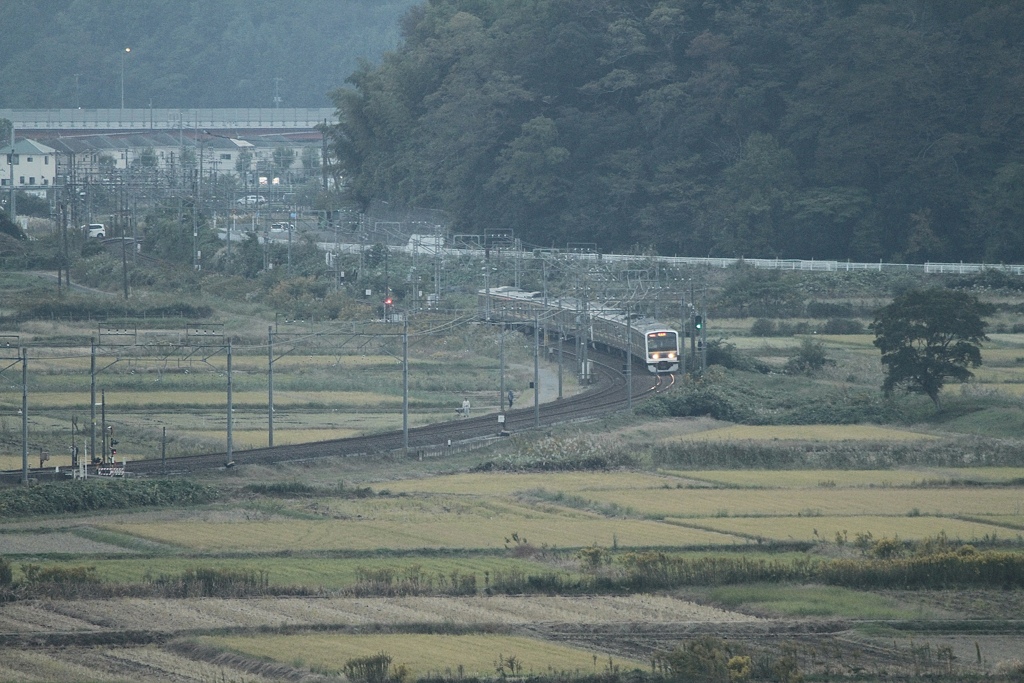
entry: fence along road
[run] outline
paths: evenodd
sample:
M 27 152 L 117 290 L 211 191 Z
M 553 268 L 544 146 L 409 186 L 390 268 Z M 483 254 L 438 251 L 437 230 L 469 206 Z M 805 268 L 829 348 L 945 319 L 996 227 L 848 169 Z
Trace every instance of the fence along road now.
M 518 251 L 510 249 L 495 249 L 490 251 L 489 258 L 568 258 L 582 260 L 613 262 L 657 262 L 669 265 L 685 265 L 724 269 L 741 264 L 760 269 L 813 272 L 867 271 L 886 272 L 910 272 L 926 274 L 969 274 L 992 270 L 1002 271 L 1014 275 L 1024 275 L 1024 265 L 1004 264 L 926 262 L 922 264 L 909 264 L 877 262 L 860 262 L 829 260 L 775 259 L 704 257 L 655 256 L 582 252 L 548 249 L 528 251 Z M 422 246 L 417 248 L 407 245 L 388 245 L 389 251 L 432 256 L 474 256 L 482 258 L 488 254 L 482 249 L 431 248 Z M 353 254 L 371 248 L 372 244 L 319 242 L 317 247 L 326 252 Z

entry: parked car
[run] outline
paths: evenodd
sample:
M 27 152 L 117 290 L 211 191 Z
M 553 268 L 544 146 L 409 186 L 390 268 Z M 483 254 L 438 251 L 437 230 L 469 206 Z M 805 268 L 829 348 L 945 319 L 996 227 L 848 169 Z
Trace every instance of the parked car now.
M 261 195 L 248 195 L 238 199 L 237 203 L 241 205 L 263 205 L 267 203 L 267 199 Z
M 102 224 L 97 223 L 93 224 L 89 224 L 86 228 L 86 233 L 89 238 L 105 238 L 105 226 Z

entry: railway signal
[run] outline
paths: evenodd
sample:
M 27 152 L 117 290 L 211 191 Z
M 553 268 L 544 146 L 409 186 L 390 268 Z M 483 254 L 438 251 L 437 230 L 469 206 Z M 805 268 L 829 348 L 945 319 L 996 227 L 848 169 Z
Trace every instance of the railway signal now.
M 699 334 L 703 329 L 704 324 L 702 315 L 694 315 L 694 328 Z

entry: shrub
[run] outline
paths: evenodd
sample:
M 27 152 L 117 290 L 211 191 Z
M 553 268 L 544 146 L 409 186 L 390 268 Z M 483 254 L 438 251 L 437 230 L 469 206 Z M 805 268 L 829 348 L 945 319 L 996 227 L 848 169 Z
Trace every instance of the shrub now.
M 821 334 L 838 335 L 850 335 L 863 334 L 865 330 L 864 326 L 860 321 L 850 318 L 829 318 L 820 329 Z
M 93 479 L 62 482 L 9 489 L 0 502 L 0 517 L 26 516 L 73 513 L 106 509 L 120 509 L 151 506 L 188 505 L 210 502 L 218 496 L 216 489 L 183 480 L 134 480 L 100 481 Z
M 343 668 L 344 675 L 353 683 L 401 683 L 410 677 L 409 673 L 404 665 L 392 669 L 392 657 L 385 652 L 381 652 L 376 655 L 355 658 L 347 660 Z
M 791 375 L 800 374 L 813 374 L 828 366 L 835 366 L 835 361 L 827 356 L 824 345 L 819 341 L 805 338 L 798 349 L 788 360 L 784 368 L 784 372 Z
M 4 558 L 0 557 L 0 587 L 6 587 L 11 585 L 13 578 L 13 574 L 11 566 Z
M 669 680 L 706 683 L 730 683 L 733 679 L 729 665 L 730 661 L 741 655 L 734 652 L 737 644 L 712 636 L 701 636 L 682 645 L 667 653 L 657 655 L 655 659 L 655 667 L 660 668 Z M 736 664 L 733 670 L 743 669 L 742 665 Z M 750 660 L 746 656 L 748 676 Z
M 791 337 L 796 335 L 809 334 L 813 332 L 808 322 L 802 321 L 791 323 L 780 321 L 777 328 L 777 336 L 784 337 Z
M 511 452 L 473 467 L 471 471 L 589 471 L 634 466 L 638 463 L 631 453 L 614 448 L 612 444 L 581 433 L 564 436 L 549 436 L 539 439 L 527 437 L 513 439 Z
M 162 575 L 150 580 L 151 584 L 159 588 L 164 595 L 177 598 L 198 597 L 211 597 L 234 598 L 269 594 L 269 574 L 264 571 L 240 571 L 228 569 L 200 568 L 188 569 L 178 576 Z
M 738 350 L 736 346 L 721 339 L 714 339 L 707 342 L 706 350 L 707 364 L 712 365 L 717 365 L 730 369 L 755 372 L 766 374 L 771 370 L 770 366 Z
M 28 564 L 21 567 L 24 574 L 26 584 L 31 585 L 46 584 L 69 585 L 97 583 L 101 582 L 94 567 L 62 567 L 56 566 L 43 568 L 38 565 Z
M 743 422 L 748 414 L 743 410 L 725 394 L 713 386 L 702 386 L 694 390 L 678 392 L 671 395 L 665 399 L 665 404 L 670 415 L 680 417 L 695 416 L 708 416 L 725 421 Z
M 853 306 L 847 303 L 836 303 L 813 301 L 807 304 L 806 312 L 809 317 L 820 318 L 848 318 L 854 314 Z
M 760 337 L 774 337 L 777 333 L 777 326 L 774 320 L 759 318 L 754 321 L 751 327 L 750 334 L 751 336 Z

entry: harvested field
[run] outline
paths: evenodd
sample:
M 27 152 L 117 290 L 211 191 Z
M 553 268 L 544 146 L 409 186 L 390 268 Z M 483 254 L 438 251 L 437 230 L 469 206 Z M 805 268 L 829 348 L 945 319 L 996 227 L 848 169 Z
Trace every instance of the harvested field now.
M 587 493 L 586 498 L 599 503 L 616 505 L 634 510 L 639 514 L 658 517 L 695 517 L 794 516 L 911 515 L 915 514 L 945 516 L 963 515 L 1018 514 L 1024 501 L 1024 487 L 972 488 L 840 488 L 816 487 L 795 491 L 772 489 L 672 489 L 659 492 L 655 497 L 644 491 L 596 491 Z
M 344 635 L 319 633 L 287 636 L 225 637 L 205 637 L 199 641 L 253 656 L 267 657 L 280 662 L 302 662 L 314 669 L 340 672 L 348 659 L 387 653 L 393 657 L 393 666 L 405 666 L 414 677 L 459 672 L 471 676 L 493 676 L 507 660 L 522 668 L 506 673 L 527 675 L 562 673 L 572 675 L 601 673 L 609 666 L 627 670 L 648 668 L 648 663 L 632 660 L 615 660 L 605 652 L 594 652 L 532 638 L 501 635 L 426 635 L 406 634 L 384 635 Z
M 481 496 L 506 496 L 515 492 L 538 488 L 576 493 L 587 491 L 630 489 L 648 489 L 672 487 L 683 481 L 682 476 L 653 474 L 644 472 L 616 471 L 612 472 L 576 472 L 520 473 L 495 472 L 491 473 L 468 473 L 409 480 L 389 481 L 384 486 L 393 493 L 406 492 L 440 493 Z
M 918 432 L 867 425 L 772 425 L 764 426 L 742 425 L 732 425 L 725 427 L 697 432 L 681 436 L 669 437 L 666 441 L 851 441 L 884 442 L 935 439 L 935 436 Z
M 409 522 L 386 520 L 264 521 L 198 525 L 184 522 L 152 523 L 120 523 L 103 526 L 108 529 L 137 537 L 199 551 L 275 551 L 419 549 L 457 549 L 504 548 L 508 537 L 514 532 L 539 547 L 575 548 L 590 545 L 632 547 L 712 545 L 735 543 L 739 540 L 725 534 L 683 528 L 651 521 L 623 519 L 607 519 L 599 516 L 566 518 L 554 514 L 505 518 L 453 514 L 447 517 Z
M 106 393 L 106 410 L 112 414 L 118 411 L 132 411 L 142 408 L 149 409 L 162 407 L 179 408 L 184 405 L 195 408 L 226 409 L 226 395 L 224 391 L 164 391 L 154 390 L 150 391 L 119 391 Z M 274 390 L 274 407 L 282 407 L 310 405 L 325 406 L 349 406 L 363 408 L 402 407 L 401 396 L 369 392 L 339 391 L 298 391 Z M 90 394 L 86 391 L 80 394 L 64 392 L 33 392 L 33 405 L 40 408 L 80 408 L 87 411 Z M 268 394 L 264 391 L 237 391 L 233 391 L 233 403 L 236 408 L 251 406 L 266 408 Z
M 904 487 L 947 482 L 953 485 L 964 481 L 1002 484 L 1024 480 L 1024 468 L 1002 467 L 980 468 L 936 468 L 881 470 L 722 470 L 666 472 L 719 485 L 761 488 L 784 488 Z
M 453 573 L 461 577 L 474 575 L 478 589 L 483 590 L 487 574 L 494 576 L 501 571 L 541 574 L 552 570 L 551 565 L 541 562 L 495 555 L 384 557 L 343 558 L 307 556 L 289 557 L 266 556 L 221 558 L 217 557 L 195 558 L 161 555 L 156 557 L 105 559 L 87 558 L 78 562 L 95 568 L 100 579 L 116 583 L 142 583 L 161 576 L 174 577 L 196 568 L 264 573 L 269 587 L 306 587 L 312 590 L 335 590 L 352 588 L 358 584 L 361 577 L 385 576 L 390 571 L 395 586 L 407 583 L 415 585 L 442 585 L 451 580 Z M 66 566 L 66 561 L 38 560 L 33 562 L 41 567 Z M 13 570 L 16 581 L 22 575 L 17 565 Z
M 1017 536 L 1004 528 L 973 522 L 947 518 L 926 516 L 914 517 L 886 517 L 866 515 L 854 517 L 833 516 L 821 517 L 774 517 L 720 518 L 675 520 L 678 524 L 689 525 L 721 532 L 779 541 L 834 541 L 838 534 L 852 543 L 858 534 L 871 534 L 876 540 L 883 537 L 915 540 L 944 534 L 952 540 L 972 541 L 994 536 L 1005 538 Z
M 20 555 L 71 554 L 129 554 L 135 551 L 111 544 L 99 542 L 79 537 L 73 534 L 64 532 L 42 533 L 8 533 L 0 532 L 0 556 Z
M 171 600 L 149 599 L 120 599 L 0 604 L 0 633 L 80 633 L 102 631 L 158 631 L 166 633 L 184 633 L 213 628 L 241 628 L 319 626 L 347 627 L 365 625 L 397 626 L 411 624 L 430 624 L 511 626 L 538 623 L 595 624 L 646 623 L 744 623 L 758 621 L 753 617 L 664 596 L 635 595 L 576 597 L 453 597 L 343 598 L 193 599 Z

